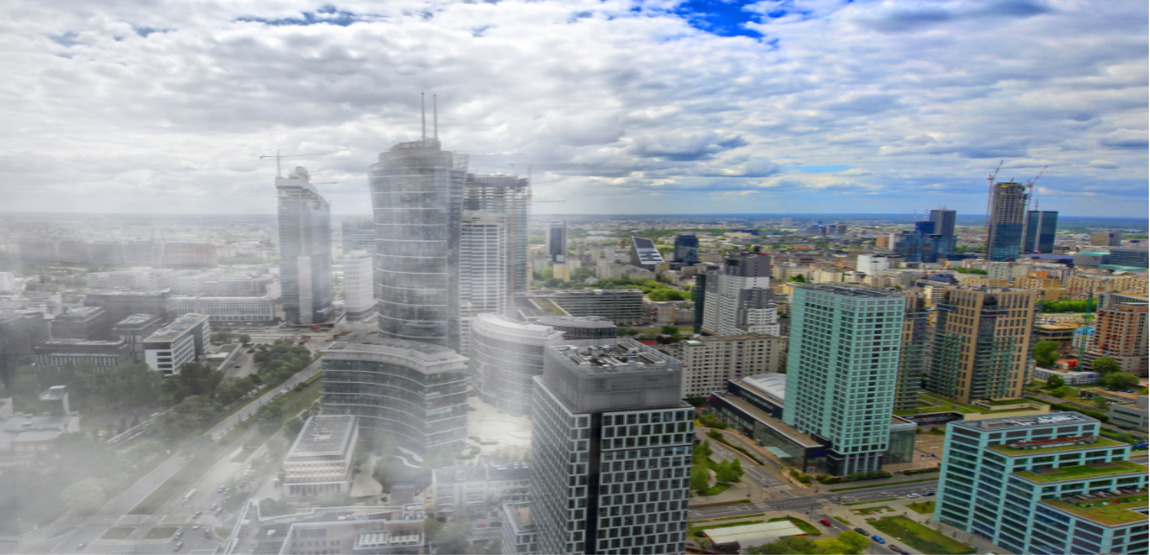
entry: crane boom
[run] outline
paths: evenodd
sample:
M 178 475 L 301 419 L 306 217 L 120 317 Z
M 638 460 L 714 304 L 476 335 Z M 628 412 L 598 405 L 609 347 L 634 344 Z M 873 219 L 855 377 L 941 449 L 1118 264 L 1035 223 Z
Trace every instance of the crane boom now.
M 261 155 L 259 159 L 275 158 L 277 166 L 277 177 L 282 177 L 281 162 L 281 158 L 311 157 L 317 157 L 324 156 L 324 154 L 296 154 L 282 155 L 278 148 L 275 155 Z

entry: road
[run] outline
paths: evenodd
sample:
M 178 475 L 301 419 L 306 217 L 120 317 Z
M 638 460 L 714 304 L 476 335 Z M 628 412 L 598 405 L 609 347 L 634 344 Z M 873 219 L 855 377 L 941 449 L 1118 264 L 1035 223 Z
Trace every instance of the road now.
M 242 421 L 250 417 L 261 407 L 292 388 L 315 375 L 321 371 L 321 365 L 319 359 L 271 391 L 267 391 L 259 397 L 238 411 L 218 423 L 207 432 L 213 441 L 217 441 Z
M 922 494 L 935 491 L 937 485 L 936 481 L 914 483 L 894 484 L 859 490 L 826 493 L 810 495 L 786 496 L 757 503 L 728 505 L 715 507 L 699 508 L 689 510 L 690 520 L 702 520 L 744 515 L 781 510 L 808 511 L 813 507 L 829 504 L 837 504 L 891 498 L 901 498 L 913 493 Z

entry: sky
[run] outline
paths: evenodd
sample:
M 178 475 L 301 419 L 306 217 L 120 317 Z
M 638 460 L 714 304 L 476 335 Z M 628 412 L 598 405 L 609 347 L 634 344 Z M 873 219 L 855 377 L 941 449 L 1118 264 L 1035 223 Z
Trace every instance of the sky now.
M 275 213 L 275 160 L 261 157 L 283 152 L 285 169 L 304 164 L 336 214 L 370 214 L 366 167 L 393 144 L 420 138 L 420 94 L 437 97 L 438 134 L 444 149 L 469 155 L 471 172 L 532 175 L 537 213 L 911 213 L 944 206 L 969 214 L 985 214 L 988 177 L 1002 161 L 998 180 L 1033 181 L 1038 207 L 1072 216 L 1150 217 L 1148 194 L 1148 3 L 1129 0 L 971 0 L 551 1 L 354 0 L 335 3 L 303 1 L 7 0 L 0 16 L 0 158 L 0 212 Z

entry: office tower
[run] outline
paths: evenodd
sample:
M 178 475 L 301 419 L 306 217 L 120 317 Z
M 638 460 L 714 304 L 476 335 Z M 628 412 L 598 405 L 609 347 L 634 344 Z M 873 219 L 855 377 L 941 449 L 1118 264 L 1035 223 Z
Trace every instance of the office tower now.
M 642 267 L 653 271 L 657 270 L 658 265 L 664 262 L 662 257 L 652 240 L 641 237 L 632 237 L 631 265 Z
M 682 393 L 684 397 L 706 397 L 712 392 L 725 390 L 728 381 L 737 380 L 750 375 L 781 372 L 786 357 L 787 341 L 786 337 L 761 335 L 752 333 L 738 336 L 707 337 L 661 346 L 661 350 L 682 363 L 683 370 Z
M 57 316 L 51 323 L 51 338 L 56 339 L 75 339 L 104 340 L 110 338 L 112 326 L 116 323 L 107 310 L 101 307 L 84 306 L 71 308 L 65 313 Z
M 546 345 L 563 337 L 563 333 L 545 325 L 517 322 L 496 314 L 478 314 L 472 323 L 469 364 L 476 391 L 484 401 L 501 409 L 528 416 L 531 411 L 531 390 L 534 377 L 543 374 L 543 353 Z
M 940 256 L 944 258 L 947 248 L 947 241 L 942 235 L 935 232 L 936 224 L 931 221 L 920 221 L 915 223 L 915 231 L 903 231 L 891 236 L 891 250 L 909 262 L 919 262 L 934 263 Z
M 699 241 L 697 236 L 693 235 L 677 235 L 674 241 L 674 246 L 673 261 L 682 265 L 689 266 L 699 263 Z
M 988 216 L 986 248 L 985 259 L 995 261 L 1013 260 L 1019 256 L 1022 244 L 1028 196 L 1025 185 L 1011 182 L 1000 182 L 993 185 L 990 202 L 990 212 Z
M 123 341 L 127 344 L 130 358 L 135 362 L 141 362 L 145 361 L 144 352 L 144 340 L 150 336 L 161 327 L 162 321 L 158 316 L 147 314 L 133 314 L 116 323 L 112 328 L 113 337 Z
M 323 386 L 322 406 L 325 415 L 357 415 L 360 427 L 391 431 L 400 446 L 423 454 L 431 449 L 460 447 L 466 439 L 467 397 L 467 359 L 448 348 L 427 343 L 385 338 L 373 338 L 350 341 L 336 341 L 324 351 L 322 360 Z
M 703 333 L 726 336 L 756 333 L 767 335 L 778 335 L 777 308 L 772 301 L 773 293 L 770 287 L 771 260 L 769 256 L 753 253 L 744 253 L 727 258 L 720 269 L 709 272 L 706 281 L 706 301 L 701 329 Z
M 349 217 L 343 219 L 341 223 L 342 239 L 342 251 L 345 255 L 354 251 L 364 251 L 373 255 L 375 251 L 376 237 L 375 224 L 371 217 Z
M 562 263 L 566 261 L 567 245 L 567 227 L 565 221 L 551 221 L 548 226 L 547 235 L 547 254 L 550 256 L 553 263 Z
M 1030 344 L 1037 292 L 1032 290 L 986 288 L 970 289 L 948 288 L 935 303 L 936 324 L 933 334 L 931 358 L 926 389 L 966 403 L 985 400 L 1018 398 L 1022 396 L 1029 372 Z
M 430 343 L 456 349 L 460 347 L 459 265 L 459 245 L 463 190 L 468 158 L 441 149 L 439 139 L 425 137 L 421 140 L 397 144 L 379 155 L 379 161 L 368 168 L 376 232 L 376 292 L 379 330 L 383 336 Z
M 531 479 L 531 517 L 540 553 L 563 554 L 684 553 L 693 433 L 693 409 L 680 400 L 681 367 L 677 361 L 629 339 L 562 341 L 546 348 L 544 375 L 534 377 Z
M 30 339 L 29 322 L 19 313 L 12 311 L 0 311 L 0 382 L 10 390 L 13 386 L 12 379 L 17 369 L 23 365 L 31 362 L 34 345 Z
M 1044 253 L 1049 254 L 1053 252 L 1054 243 L 1056 232 L 1058 215 L 1058 211 L 1041 211 L 1033 210 L 1028 212 L 1026 223 L 1026 230 L 1021 252 L 1025 254 L 1034 253 Z
M 705 315 L 707 272 L 696 274 L 694 287 L 692 290 L 692 298 L 695 310 L 693 324 L 693 332 L 697 334 L 701 333 L 703 323 Z
M 1057 412 L 1046 415 L 1005 417 L 952 422 L 948 425 L 939 481 L 934 519 L 986 538 L 1010 553 L 1064 554 L 1147 553 L 1147 467 L 1130 461 L 1131 445 L 1102 437 L 1098 420 L 1073 412 Z
M 306 168 L 298 167 L 286 178 L 277 176 L 280 271 L 283 307 L 286 322 L 306 325 L 330 321 L 333 316 L 332 302 L 334 298 L 332 285 L 330 208 L 327 202 L 310 183 L 310 177 Z
M 1146 377 L 1150 368 L 1150 329 L 1147 324 L 1150 308 L 1147 297 L 1142 295 L 1111 293 L 1098 294 L 1099 306 L 1094 334 L 1087 344 L 1086 350 L 1082 358 L 1086 366 L 1092 365 L 1094 360 L 1103 356 L 1112 358 L 1122 367 L 1122 371 L 1141 377 Z
M 1150 251 L 1144 246 L 1142 247 L 1111 247 L 1109 250 L 1109 264 L 1117 266 L 1124 266 L 1134 268 L 1147 268 L 1150 263 Z
M 1112 232 L 1095 232 L 1090 234 L 1090 245 L 1095 246 L 1120 246 L 1122 237 L 1120 233 Z
M 936 252 L 936 259 L 944 257 L 948 254 L 954 253 L 957 245 L 955 232 L 956 222 L 956 210 L 939 209 L 930 211 L 930 221 L 934 223 L 934 233 L 940 236 L 940 244 L 941 250 Z
M 894 292 L 841 286 L 821 285 L 817 286 L 796 286 L 792 300 L 792 317 L 783 421 L 827 446 L 828 470 L 837 475 L 879 470 L 890 442 L 891 418 L 897 385 L 906 300 Z
M 508 261 L 511 273 L 509 280 L 513 293 L 521 293 L 526 291 L 529 283 L 528 266 L 530 186 L 528 179 L 516 176 L 500 175 L 467 174 L 464 192 L 464 209 L 484 211 L 502 215 L 508 229 Z
M 906 311 L 904 316 L 902 342 L 899 358 L 899 371 L 894 406 L 894 410 L 910 410 L 918 408 L 919 392 L 922 386 L 922 379 L 926 372 L 930 334 L 929 322 L 930 310 L 926 305 L 927 299 L 924 294 L 909 291 L 904 293 L 906 300 Z
M 508 258 L 508 231 L 501 215 L 480 211 L 464 211 L 461 222 L 460 239 L 459 287 L 460 295 L 461 331 L 459 352 L 467 357 L 470 349 L 470 327 L 475 315 L 487 313 L 510 314 Z
M 210 340 L 211 327 L 208 315 L 193 313 L 189 313 L 178 317 L 171 324 L 154 332 L 143 341 L 144 359 L 149 367 L 168 376 L 177 375 L 184 364 L 194 362 L 207 354 Z M 125 349 L 125 356 L 129 355 Z
M 349 320 L 358 321 L 369 319 L 375 310 L 373 260 L 372 253 L 361 250 L 347 252 L 343 259 L 343 287 L 346 315 Z

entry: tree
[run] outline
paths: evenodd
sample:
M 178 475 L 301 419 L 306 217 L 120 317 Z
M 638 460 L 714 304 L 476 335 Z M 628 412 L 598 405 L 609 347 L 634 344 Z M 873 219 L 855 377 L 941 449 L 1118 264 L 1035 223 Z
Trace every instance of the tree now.
M 1112 372 L 1102 377 L 1102 384 L 1107 387 L 1118 389 L 1131 389 L 1138 386 L 1140 382 L 1139 378 L 1133 375 L 1122 372 Z
M 245 334 L 241 334 L 240 336 L 239 334 L 239 340 L 242 344 L 247 345 L 251 343 L 251 339 L 250 335 Z
M 294 440 L 305 424 L 303 420 L 298 417 L 291 419 L 284 423 L 283 432 L 285 437 L 290 440 Z
M 1103 375 L 1115 372 L 1121 372 L 1121 365 L 1114 359 L 1110 357 L 1099 357 L 1093 361 L 1090 369 Z
M 433 534 L 428 534 L 430 542 L 435 544 L 437 553 L 450 553 L 457 554 L 469 552 L 469 543 L 468 536 L 470 535 L 472 526 L 470 522 L 466 520 L 455 520 L 447 524 Z
M 179 372 L 175 377 L 175 393 L 177 401 L 181 401 L 187 397 L 195 395 L 214 398 L 218 388 L 223 379 L 223 373 L 206 364 L 198 363 L 187 363 L 182 365 Z
M 807 281 L 805 276 L 801 274 L 799 275 L 793 276 L 788 280 L 790 281 L 800 283 L 806 283 Z
M 1057 364 L 1058 356 L 1059 343 L 1054 341 L 1043 341 L 1035 344 L 1033 348 L 1034 359 L 1039 366 L 1046 368 L 1050 368 Z
M 1056 389 L 1061 387 L 1065 385 L 1065 380 L 1060 376 L 1054 375 L 1047 378 L 1046 383 L 1047 383 L 1046 387 L 1049 389 Z
M 1050 391 L 1050 395 L 1061 398 L 1072 396 L 1077 392 L 1073 387 L 1063 385 L 1054 389 Z
M 814 541 L 805 536 L 788 536 L 772 542 L 748 548 L 747 552 L 754 554 L 812 554 L 821 552 Z
M 700 467 L 696 467 L 692 469 L 690 481 L 690 485 L 691 489 L 700 493 L 706 490 L 710 487 L 708 471 L 705 469 Z
M 847 549 L 841 553 L 854 554 L 861 553 L 870 546 L 870 541 L 867 537 L 852 530 L 848 530 L 838 534 L 836 539 L 844 544 Z

